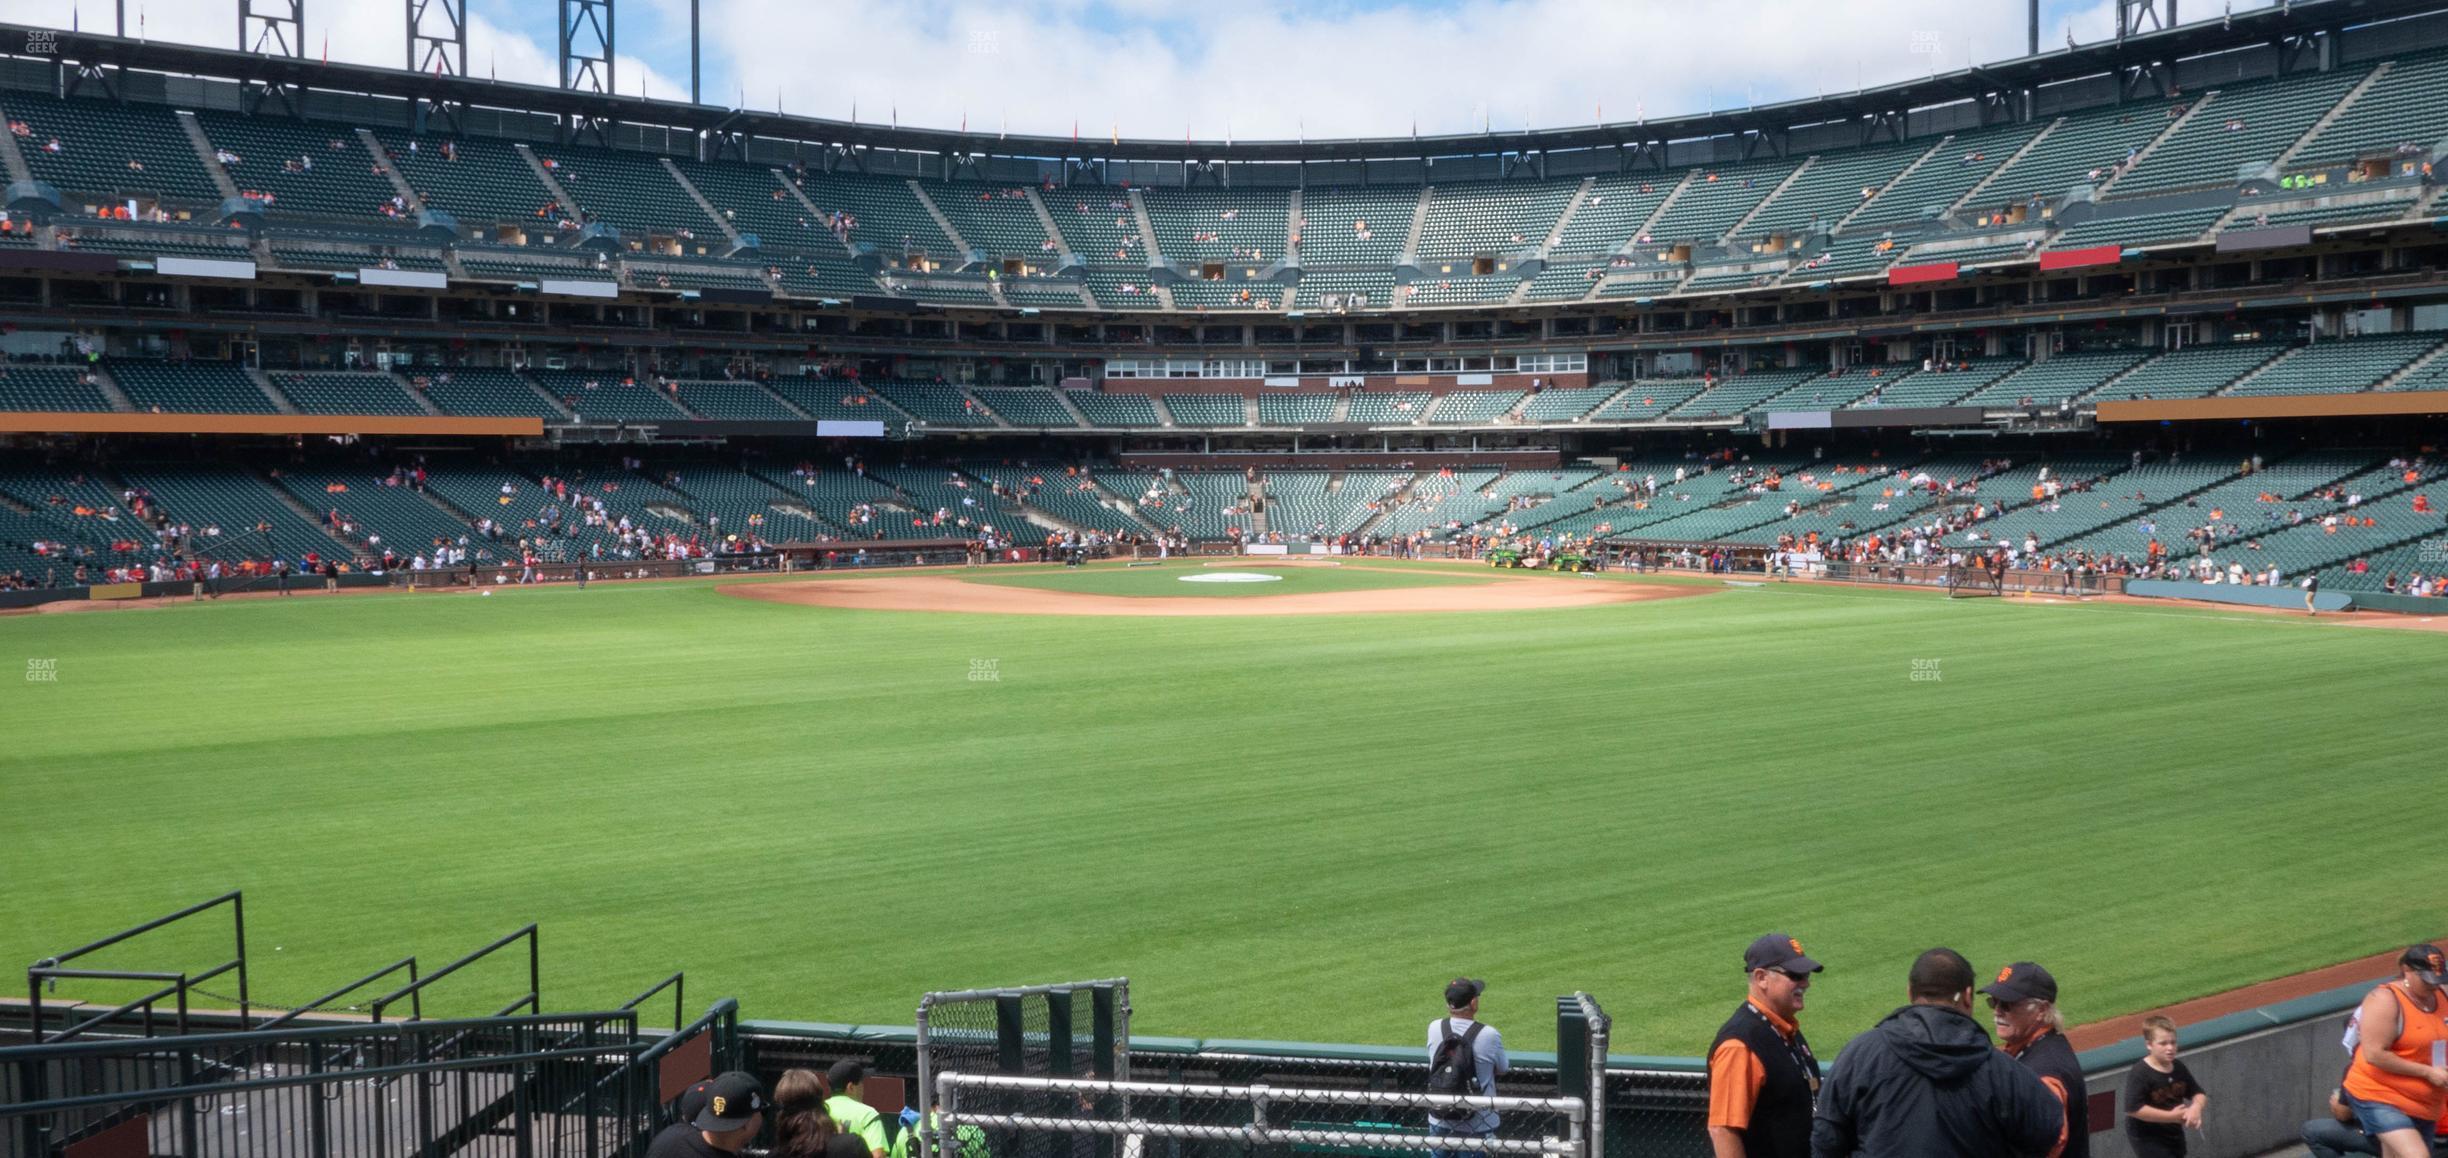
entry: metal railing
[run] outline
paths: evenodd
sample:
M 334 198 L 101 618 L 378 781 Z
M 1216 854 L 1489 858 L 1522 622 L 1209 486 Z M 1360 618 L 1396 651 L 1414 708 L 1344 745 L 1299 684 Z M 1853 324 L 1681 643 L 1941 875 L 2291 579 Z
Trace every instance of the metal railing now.
M 1030 1077 L 945 1072 L 934 1076 L 943 1107 L 935 1122 L 935 1154 L 957 1155 L 962 1126 L 1010 1137 L 1033 1134 L 1123 1139 L 1126 1152 L 1144 1153 L 1147 1139 L 1218 1143 L 1241 1148 L 1276 1147 L 1368 1153 L 1388 1151 L 1469 1151 L 1491 1155 L 1583 1155 L 1586 1108 L 1583 1099 L 1486 1096 L 1460 1098 L 1416 1092 L 1348 1088 L 1244 1086 Z M 1458 1110 L 1523 1115 L 1542 1126 L 1562 1125 L 1562 1131 L 1497 1131 L 1486 1134 L 1445 1134 L 1351 1117 L 1352 1112 L 1369 1109 L 1429 1112 Z M 976 1104 L 998 1094 L 1015 1101 L 1037 1101 L 1049 1107 L 1043 1112 L 1015 1112 Z M 1100 1107 L 1110 1103 L 1151 1108 L 1152 1112 L 1103 1114 Z M 1008 1144 L 988 1148 L 998 1154 L 1035 1154 L 1042 1149 Z M 1330 1120 L 1303 1121 L 1302 1114 Z
M 189 1029 L 190 998 L 198 984 L 235 972 L 242 1020 L 251 1012 L 246 961 L 243 904 L 240 892 L 231 891 L 68 951 L 36 961 L 27 971 L 29 1017 L 37 1042 L 65 1041 L 92 1027 L 141 1011 L 141 1030 L 147 1038 L 155 1034 L 155 1006 L 166 999 L 174 1002 L 176 1032 L 184 1035 Z M 69 963 L 185 919 L 226 906 L 232 921 L 232 958 L 198 972 L 157 970 L 120 970 L 70 967 Z M 146 981 L 167 983 L 107 1011 L 70 1024 L 56 1033 L 47 1031 L 43 1000 L 45 988 L 54 987 L 60 978 L 115 982 Z

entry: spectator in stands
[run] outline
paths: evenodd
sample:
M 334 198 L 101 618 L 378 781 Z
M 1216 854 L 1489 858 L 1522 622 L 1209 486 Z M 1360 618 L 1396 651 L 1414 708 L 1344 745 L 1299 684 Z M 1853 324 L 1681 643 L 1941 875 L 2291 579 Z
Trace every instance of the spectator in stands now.
M 1457 977 L 1445 987 L 1446 1015 L 1428 1024 L 1425 1046 L 1433 1066 L 1439 1046 L 1450 1038 L 1468 1037 L 1473 1059 L 1475 1089 L 1484 1096 L 1495 1093 L 1495 1079 L 1511 1069 L 1500 1031 L 1477 1020 L 1484 980 Z M 1493 1110 L 1478 1110 L 1462 1117 L 1448 1119 L 1431 1113 L 1428 1120 L 1431 1135 L 1484 1138 L 1494 1134 L 1501 1121 Z M 1477 1158 L 1476 1152 L 1432 1150 L 1431 1158 Z M 1255 478 L 1253 467 L 1247 477 Z
M 2378 1140 L 2383 1158 L 2429 1158 L 2429 1141 L 2442 1115 L 2443 1090 L 2448 1090 L 2448 1071 L 2435 1060 L 2448 1045 L 2448 1024 L 2441 1020 L 2443 972 L 2448 972 L 2448 956 L 2435 946 L 2418 943 L 2400 955 L 2401 978 L 2376 988 L 2364 999 L 2355 1017 L 2360 1041 L 2345 1077 L 2341 1101 L 2351 1110 L 2365 1133 Z M 2307 604 L 2313 588 L 2307 585 Z
M 795 1068 L 784 1072 L 775 1086 L 776 1117 L 772 1153 L 775 1158 L 865 1158 L 865 1147 L 859 1138 L 842 1132 L 825 1105 L 831 1091 L 823 1076 L 809 1069 Z
M 1990 1007 L 2000 1048 L 2020 1061 L 2045 1083 L 2062 1105 L 2060 1158 L 2089 1158 L 2088 1101 L 2080 1065 L 2064 1035 L 2062 1016 L 2055 1005 L 2059 989 L 2051 974 L 2033 962 L 2016 962 L 2002 969 L 1994 982 L 1983 988 Z
M 732 1071 L 715 1078 L 705 1090 L 703 1107 L 696 1115 L 665 1128 L 651 1142 L 646 1158 L 719 1158 L 740 1153 L 754 1140 L 762 1127 L 766 1100 L 763 1087 L 752 1074 Z M 690 1099 L 683 1097 L 684 1108 Z
M 1821 1081 L 1820 1067 L 1797 1023 L 1812 976 L 1824 967 L 1804 954 L 1798 940 L 1782 933 L 1770 933 L 1752 942 L 1742 958 L 1748 979 L 1747 997 L 1717 1034 L 1708 1058 L 1709 1103 L 1707 1129 L 1714 1158 L 1806 1158 L 1809 1152 L 1812 1102 Z
M 1971 1013 L 1974 979 L 1970 963 L 1950 949 L 1936 948 L 1917 958 L 1908 975 L 1908 1004 L 1847 1045 L 1830 1072 L 1813 1117 L 1813 1158 L 1847 1158 L 1855 1153 L 1886 1158 L 2039 1158 L 2058 1144 L 2063 1114 L 2042 1081 L 1995 1049 Z
M 2183 1158 L 2186 1151 L 2185 1129 L 2200 1130 L 2208 1096 L 2178 1056 L 2177 1028 L 2171 1019 L 2155 1016 L 2144 1021 L 2145 1058 L 2130 1068 L 2123 1097 L 2126 1108 L 2124 1131 L 2136 1158 Z
M 854 1060 L 844 1060 L 834 1064 L 826 1074 L 827 1082 L 834 1093 L 825 1100 L 824 1107 L 844 1133 L 856 1137 L 871 1153 L 869 1158 L 887 1158 L 888 1143 L 880 1114 L 863 1101 L 863 1083 L 868 1073 L 864 1064 Z

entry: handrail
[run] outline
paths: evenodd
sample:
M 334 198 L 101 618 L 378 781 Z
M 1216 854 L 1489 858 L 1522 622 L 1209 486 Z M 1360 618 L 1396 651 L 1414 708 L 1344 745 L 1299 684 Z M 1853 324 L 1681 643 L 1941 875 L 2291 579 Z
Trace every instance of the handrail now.
M 506 1008 L 515 1009 L 524 1003 L 540 1008 L 538 925 L 532 922 L 467 954 L 428 975 L 373 1001 L 370 1008 L 372 1019 L 379 1022 L 388 1006 L 404 997 L 411 999 L 412 1013 L 410 1021 L 422 1021 L 421 994 L 424 988 L 523 938 L 527 941 L 530 987 L 525 997 Z
M 672 1026 L 676 1032 L 681 1026 L 684 1004 L 684 972 L 676 971 L 619 1007 L 625 1010 L 634 1009 L 665 988 L 670 988 L 673 992 L 674 1010 Z
M 149 1090 L 126 1090 L 33 1102 L 0 1103 L 0 1118 L 17 1117 L 74 1109 L 153 1100 L 244 1093 L 317 1084 L 334 1080 L 332 1072 L 304 1072 L 207 1085 L 172 1085 Z M 395 1078 L 422 1073 L 447 1072 L 481 1066 L 490 1068 L 512 1063 L 581 1058 L 599 1058 L 611 1053 L 633 1053 L 642 1048 L 635 1042 L 609 1043 L 471 1058 L 406 1063 L 345 1071 L 348 1081 Z
M 246 955 L 242 892 L 232 890 L 64 952 L 39 959 L 27 967 L 26 976 L 31 1026 L 37 1039 L 52 1040 L 82 1031 L 96 1023 L 93 1018 L 71 1026 L 57 1035 L 47 1034 L 43 995 L 46 984 L 54 988 L 61 978 L 114 981 L 141 980 L 173 982 L 173 988 L 130 1002 L 113 1011 L 112 1017 L 145 1005 L 148 1012 L 147 1032 L 151 1029 L 149 1002 L 175 994 L 178 999 L 178 1031 L 183 1035 L 187 1031 L 188 992 L 195 984 L 233 971 L 237 972 L 239 1012 L 242 1022 L 252 1017 Z M 68 963 L 185 919 L 226 905 L 231 910 L 234 957 L 200 973 L 68 968 Z
M 324 1005 L 404 967 L 408 969 L 411 981 L 417 979 L 417 959 L 411 955 L 359 978 L 264 1023 L 263 1029 L 284 1024 L 310 1012 L 319 1011 Z
M 448 1020 L 328 1025 L 275 1031 L 256 1029 L 223 1034 L 193 1035 L 169 1044 L 161 1039 L 120 1039 L 23 1045 L 0 1047 L 0 1065 L 31 1060 L 129 1055 L 175 1048 L 203 1048 L 260 1044 L 310 1044 L 319 1042 L 392 1037 L 407 1032 L 442 1034 L 484 1029 L 557 1026 L 584 1021 L 629 1021 L 634 1015 L 622 1010 L 598 1010 L 503 1018 L 471 1018 Z

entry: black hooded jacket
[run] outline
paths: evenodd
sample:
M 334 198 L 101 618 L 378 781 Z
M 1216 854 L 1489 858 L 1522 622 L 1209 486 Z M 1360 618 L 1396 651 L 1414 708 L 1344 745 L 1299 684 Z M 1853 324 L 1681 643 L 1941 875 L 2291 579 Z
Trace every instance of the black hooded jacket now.
M 2059 1101 L 2032 1072 L 1995 1048 L 1988 1035 L 1972 1017 L 1951 1006 L 1915 1004 L 1897 1010 L 1843 1048 L 1817 1101 L 1812 1130 L 1812 1158 L 2042 1158 L 2057 1144 L 2063 1117 Z

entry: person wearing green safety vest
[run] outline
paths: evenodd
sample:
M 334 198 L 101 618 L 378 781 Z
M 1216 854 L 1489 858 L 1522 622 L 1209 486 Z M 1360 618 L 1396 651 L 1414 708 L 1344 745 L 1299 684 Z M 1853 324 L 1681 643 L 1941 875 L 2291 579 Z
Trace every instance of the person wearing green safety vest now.
M 910 1158 L 913 1153 L 929 1157 L 940 1128 L 940 1104 L 939 1099 L 924 1117 L 924 1125 L 921 1131 L 918 1112 L 913 1108 L 904 1110 L 901 1119 L 902 1130 L 895 1138 L 890 1158 Z M 956 1152 L 948 1158 L 991 1158 L 984 1130 L 973 1124 L 961 1124 L 955 1127 Z M 916 1143 L 912 1143 L 913 1136 L 920 1136 Z
M 856 1137 L 870 1150 L 872 1158 L 888 1158 L 890 1145 L 880 1113 L 863 1101 L 863 1082 L 867 1074 L 866 1065 L 854 1060 L 844 1060 L 835 1063 L 828 1071 L 827 1083 L 834 1093 L 825 1103 L 825 1108 L 838 1124 L 842 1133 Z

